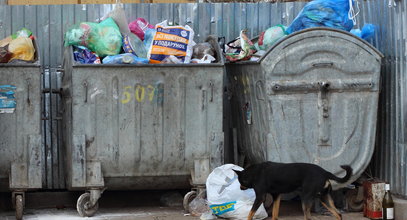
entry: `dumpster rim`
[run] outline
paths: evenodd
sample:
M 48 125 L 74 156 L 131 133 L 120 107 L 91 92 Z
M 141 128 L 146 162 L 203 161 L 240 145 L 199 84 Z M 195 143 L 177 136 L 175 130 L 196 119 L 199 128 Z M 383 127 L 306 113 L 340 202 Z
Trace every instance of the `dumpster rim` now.
M 364 39 L 358 37 L 347 31 L 342 30 L 334 28 L 324 27 L 315 27 L 313 28 L 308 28 L 295 32 L 284 37 L 283 37 L 275 43 L 272 47 L 268 49 L 264 55 L 260 57 L 261 58 L 256 61 L 249 61 L 231 62 L 227 61 L 226 60 L 225 65 L 230 65 L 237 64 L 241 65 L 244 64 L 248 65 L 253 64 L 260 64 L 269 54 L 272 51 L 283 42 L 288 39 L 297 35 L 304 33 L 315 31 L 329 31 L 341 33 L 353 37 L 353 38 L 358 40 L 362 43 L 367 46 L 371 49 L 378 55 L 377 59 L 383 59 L 384 55 L 376 48 Z

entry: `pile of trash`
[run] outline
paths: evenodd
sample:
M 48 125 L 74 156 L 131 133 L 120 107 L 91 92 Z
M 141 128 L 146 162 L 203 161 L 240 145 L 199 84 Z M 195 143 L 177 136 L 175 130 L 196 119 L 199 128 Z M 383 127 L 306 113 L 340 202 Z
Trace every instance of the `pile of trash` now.
M 353 0 L 313 0 L 305 5 L 291 24 L 287 27 L 280 24 L 269 28 L 260 34 L 258 38 L 251 41 L 246 34 L 246 30 L 242 30 L 239 37 L 225 45 L 225 56 L 228 61 L 233 62 L 249 60 L 252 61 L 256 61 L 260 59 L 276 42 L 293 33 L 304 29 L 316 27 L 329 27 L 347 31 L 365 40 L 369 40 L 373 38 L 376 30 L 376 26 L 372 24 L 365 24 L 362 29 L 352 29 L 356 23 L 356 17 L 359 13 L 358 2 Z M 358 10 L 356 13 L 354 9 L 355 4 Z
M 198 194 L 194 200 L 193 199 L 189 205 L 189 210 L 192 216 L 199 216 L 201 220 L 206 220 L 217 219 L 217 217 L 228 219 L 246 219 L 252 207 L 256 197 L 254 189 L 241 190 L 237 176 L 234 170 L 243 170 L 242 167 L 232 164 L 225 164 L 216 168 L 211 172 L 206 181 L 206 196 Z M 263 203 L 254 214 L 253 219 L 265 219 L 268 215 Z
M 4 39 L 0 40 L 0 63 L 18 63 L 35 62 L 35 48 L 33 43 L 34 37 L 31 31 L 23 27 L 22 29 Z
M 105 16 L 100 23 L 86 22 L 82 22 L 72 27 L 65 34 L 65 46 L 73 46 L 73 53 L 75 61 L 84 64 L 145 64 L 149 63 L 153 64 L 162 63 L 210 63 L 216 61 L 216 52 L 210 43 L 206 42 L 197 44 L 193 41 L 194 37 L 194 30 L 187 25 L 183 26 L 171 26 L 165 21 L 155 25 L 150 24 L 143 18 L 138 18 L 134 21 L 128 24 L 124 10 L 121 5 L 117 5 L 114 10 Z

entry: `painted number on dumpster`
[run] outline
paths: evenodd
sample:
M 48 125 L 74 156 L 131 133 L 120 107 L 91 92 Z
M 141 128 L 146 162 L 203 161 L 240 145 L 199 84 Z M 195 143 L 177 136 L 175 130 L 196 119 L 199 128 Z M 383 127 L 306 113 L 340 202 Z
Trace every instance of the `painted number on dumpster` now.
M 162 101 L 163 91 L 161 84 L 157 84 L 156 86 L 150 85 L 145 86 L 141 85 L 131 86 L 127 86 L 123 87 L 123 90 L 121 102 L 125 104 L 129 103 L 132 99 L 139 103 L 146 102 L 151 102 L 155 101 L 159 102 Z

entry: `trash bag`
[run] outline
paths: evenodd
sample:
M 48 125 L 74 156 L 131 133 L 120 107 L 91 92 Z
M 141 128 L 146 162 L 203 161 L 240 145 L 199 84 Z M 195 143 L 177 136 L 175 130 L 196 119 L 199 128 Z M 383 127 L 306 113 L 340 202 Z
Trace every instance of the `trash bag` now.
M 130 29 L 129 29 L 127 20 L 125 12 L 123 7 L 122 4 L 115 4 L 115 8 L 103 17 L 101 20 L 104 20 L 110 17 L 112 18 L 119 28 L 119 29 L 122 34 L 126 34 L 130 33 Z
M 255 52 L 253 43 L 249 40 L 245 33 L 247 32 L 244 30 L 243 29 L 240 33 L 240 43 L 241 49 L 239 53 L 226 53 L 225 58 L 226 56 L 226 59 L 232 62 L 234 62 L 242 60 L 246 60 L 250 59 L 253 53 Z
M 207 178 L 206 185 L 208 204 L 214 214 L 223 218 L 246 219 L 251 209 L 255 199 L 255 193 L 253 189 L 241 190 L 240 188 L 240 184 L 235 173 L 232 169 L 237 170 L 244 170 L 240 167 L 232 164 L 226 164 L 214 169 Z M 256 212 L 253 219 L 264 219 L 268 216 L 263 204 L 262 204 Z
M 12 52 L 11 54 L 8 50 L 8 47 L 6 46 L 4 47 L 0 47 L 0 63 L 8 63 L 10 60 L 12 56 Z
M 127 53 L 131 53 L 141 58 L 147 58 L 147 55 L 148 53 L 144 43 L 138 37 L 132 33 L 130 33 L 123 36 L 123 50 Z
M 10 42 L 8 46 L 8 51 L 13 54 L 10 60 L 10 61 L 16 59 L 26 61 L 34 61 L 34 57 L 35 51 L 33 43 L 31 39 L 27 37 L 19 37 L 15 39 L 14 39 Z
M 91 51 L 87 48 L 83 46 L 74 46 L 74 52 L 73 50 L 74 56 L 74 60 L 82 64 L 101 64 L 101 62 L 99 56 L 95 53 Z
M 152 25 L 147 21 L 143 18 L 137 18 L 136 20 L 130 23 L 128 27 L 129 27 L 130 31 L 140 38 L 143 41 L 145 37 L 145 32 L 149 29 L 154 29 L 154 26 Z
M 14 34 L 11 35 L 11 38 L 14 39 L 18 38 L 19 37 L 25 37 L 27 38 L 31 36 L 32 34 L 32 33 L 29 29 L 25 28 L 22 28 L 22 29 L 18 31 Z
M 75 26 L 66 32 L 65 37 L 65 46 L 73 45 L 77 46 L 79 45 L 84 46 L 88 48 L 92 51 L 99 55 L 100 57 L 104 57 L 110 55 L 115 55 L 120 53 L 122 45 L 122 36 L 120 32 L 119 28 L 112 18 L 110 17 L 100 22 L 102 23 L 83 22 Z
M 314 27 L 328 27 L 335 28 L 347 31 L 351 30 L 354 24 L 353 19 L 350 15 L 353 10 L 352 6 L 353 4 L 353 0 L 315 0 L 306 4 L 291 24 L 286 31 L 289 34 L 304 29 Z M 352 2 L 352 5 L 349 3 Z
M 258 40 L 257 44 L 260 50 L 268 50 L 272 45 L 283 37 L 287 35 L 286 30 L 285 32 L 286 27 L 282 25 L 277 25 L 267 29 L 266 31 L 261 33 Z
M 147 64 L 149 61 L 146 59 L 137 57 L 131 53 L 125 53 L 123 54 L 116 55 L 112 56 L 107 56 L 102 60 L 103 64 Z
M 156 31 L 151 48 L 150 47 L 148 58 L 149 56 L 150 63 L 159 63 L 167 57 L 171 55 L 175 56 L 179 59 L 184 63 L 189 63 L 191 59 L 192 53 L 192 49 L 195 44 L 193 40 L 194 36 L 194 31 L 188 25 L 182 26 L 168 26 L 167 22 L 166 20 L 161 23 L 156 25 Z
M 145 32 L 144 39 L 143 44 L 144 42 L 145 47 L 147 50 L 148 51 L 149 51 L 152 45 L 153 40 L 156 33 L 156 30 L 154 29 L 147 29 Z
M 376 31 L 376 26 L 372 24 L 365 24 L 362 29 L 363 30 L 357 29 L 352 29 L 350 32 L 355 35 L 365 40 L 369 40 L 373 38 Z

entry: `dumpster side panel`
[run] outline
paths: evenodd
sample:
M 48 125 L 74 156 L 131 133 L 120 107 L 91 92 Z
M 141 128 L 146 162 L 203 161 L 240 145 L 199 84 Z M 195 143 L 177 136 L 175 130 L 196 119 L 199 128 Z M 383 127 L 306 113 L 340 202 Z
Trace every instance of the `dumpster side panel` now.
M 237 139 L 236 139 L 239 151 L 243 155 L 248 156 L 249 161 L 255 162 L 264 161 L 267 159 L 267 151 L 266 144 L 269 131 L 267 113 L 267 96 L 264 90 L 266 83 L 264 74 L 259 65 L 254 64 L 238 65 L 228 64 L 227 67 L 232 89 L 234 94 L 232 99 L 233 125 L 237 130 Z
M 205 158 L 211 161 L 210 169 L 222 164 L 223 152 L 222 112 L 222 97 L 223 67 L 209 67 L 205 68 L 185 67 L 103 67 L 74 67 L 72 73 L 67 79 L 71 77 L 72 111 L 71 120 L 73 142 L 71 140 L 70 155 L 71 183 L 73 187 L 84 187 L 90 184 L 83 176 L 86 171 L 86 165 L 91 161 L 99 161 L 102 166 L 102 172 L 108 187 L 112 189 L 173 188 L 187 187 L 195 159 Z M 75 144 L 76 137 L 84 134 L 84 141 L 78 141 L 83 144 Z M 82 155 L 86 162 L 81 165 L 81 159 L 75 155 Z
M 16 87 L 14 96 L 16 103 L 15 109 L 13 113 L 0 113 L 0 134 L 1 138 L 0 145 L 0 154 L 2 159 L 0 161 L 0 190 L 7 192 L 9 188 L 16 189 L 42 188 L 42 168 L 41 117 L 40 68 L 37 66 L 11 66 L 0 66 L 0 85 L 12 85 Z

